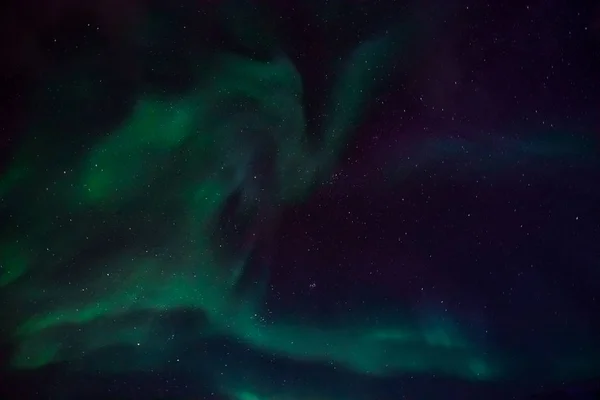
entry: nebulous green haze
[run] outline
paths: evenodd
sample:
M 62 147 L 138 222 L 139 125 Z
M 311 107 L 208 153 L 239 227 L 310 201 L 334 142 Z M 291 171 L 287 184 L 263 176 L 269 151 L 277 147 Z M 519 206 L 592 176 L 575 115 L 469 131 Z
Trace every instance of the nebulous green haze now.
M 251 236 L 230 257 L 221 257 L 220 242 L 214 240 L 220 214 L 233 193 L 242 192 L 241 207 L 252 215 L 270 215 L 291 202 L 300 201 L 323 179 L 339 155 L 390 66 L 390 54 L 401 51 L 403 32 L 400 28 L 364 41 L 339 62 L 320 132 L 307 132 L 302 78 L 293 63 L 282 51 L 265 61 L 227 51 L 220 52 L 199 67 L 192 87 L 177 96 L 141 90 L 126 117 L 107 132 L 90 133 L 83 128 L 71 142 L 57 127 L 38 122 L 34 107 L 27 135 L 0 182 L 0 192 L 9 222 L 2 228 L 0 286 L 11 309 L 2 311 L 17 351 L 12 361 L 13 368 L 35 368 L 62 361 L 78 360 L 95 351 L 117 345 L 161 349 L 168 359 L 168 338 L 154 329 L 161 320 L 176 310 L 195 310 L 206 319 L 184 333 L 200 341 L 217 336 L 231 338 L 258 352 L 296 360 L 321 363 L 377 376 L 430 371 L 472 379 L 492 379 L 502 372 L 499 364 L 477 349 L 452 322 L 390 321 L 384 326 L 333 324 L 324 327 L 288 316 L 284 321 L 267 316 L 262 303 L 264 281 L 240 295 L 235 290 L 256 239 Z M 82 72 L 76 80 L 58 77 L 58 96 L 72 96 L 75 89 L 84 91 L 79 101 L 86 102 L 95 96 L 93 83 Z M 236 379 L 224 377 L 221 385 L 240 399 L 252 398 L 251 388 L 230 387 Z M 267 174 L 254 166 L 265 156 L 275 167 Z M 152 368 L 159 360 L 132 361 L 131 368 Z M 308 133 L 318 133 L 320 146 L 309 146 Z

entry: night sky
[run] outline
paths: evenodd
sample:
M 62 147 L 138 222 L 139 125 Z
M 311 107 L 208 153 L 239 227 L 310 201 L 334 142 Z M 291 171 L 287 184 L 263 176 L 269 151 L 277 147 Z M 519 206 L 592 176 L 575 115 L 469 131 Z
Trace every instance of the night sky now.
M 488 1 L 250 0 L 119 1 L 23 0 L 4 6 L 0 14 L 1 101 L 0 116 L 0 399 L 415 400 L 444 399 L 525 399 L 532 395 L 562 390 L 572 395 L 600 377 L 600 4 L 576 0 Z

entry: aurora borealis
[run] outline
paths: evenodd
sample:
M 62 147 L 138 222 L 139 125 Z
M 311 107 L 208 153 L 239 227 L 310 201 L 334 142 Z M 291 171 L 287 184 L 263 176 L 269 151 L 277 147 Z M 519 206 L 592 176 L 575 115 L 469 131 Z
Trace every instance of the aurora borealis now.
M 302 3 L 262 1 L 108 2 L 83 6 L 71 1 L 45 0 L 35 12 L 20 3 L 9 8 L 6 37 L 14 37 L 17 50 L 6 50 L 6 85 L 0 189 L 0 306 L 3 372 L 15 384 L 4 392 L 15 398 L 132 398 L 264 400 L 499 398 L 525 395 L 600 376 L 599 305 L 600 179 L 600 32 L 596 9 L 566 2 L 508 5 L 426 2 L 309 1 Z

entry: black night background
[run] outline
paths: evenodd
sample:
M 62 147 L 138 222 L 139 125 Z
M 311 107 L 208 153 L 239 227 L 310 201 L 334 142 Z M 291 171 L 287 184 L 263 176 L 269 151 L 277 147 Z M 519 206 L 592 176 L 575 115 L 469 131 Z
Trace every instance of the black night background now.
M 267 400 L 592 399 L 600 390 L 600 3 L 575 0 L 488 1 L 280 0 L 101 0 L 15 0 L 1 6 L 0 215 L 0 399 L 172 399 Z

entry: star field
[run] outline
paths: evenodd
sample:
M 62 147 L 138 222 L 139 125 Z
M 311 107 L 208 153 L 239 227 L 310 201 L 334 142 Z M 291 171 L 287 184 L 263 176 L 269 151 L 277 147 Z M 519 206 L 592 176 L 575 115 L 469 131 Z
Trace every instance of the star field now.
M 600 272 L 600 191 L 600 8 L 581 2 L 478 2 L 308 1 L 304 2 L 216 0 L 211 2 L 110 1 L 85 5 L 69 0 L 47 0 L 40 3 L 14 2 L 3 17 L 3 68 L 2 146 L 0 150 L 0 352 L 2 398 L 130 398 L 254 400 L 370 399 L 516 399 L 560 389 L 573 396 L 600 376 Z

